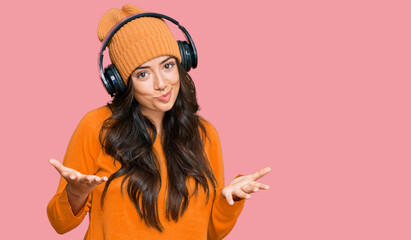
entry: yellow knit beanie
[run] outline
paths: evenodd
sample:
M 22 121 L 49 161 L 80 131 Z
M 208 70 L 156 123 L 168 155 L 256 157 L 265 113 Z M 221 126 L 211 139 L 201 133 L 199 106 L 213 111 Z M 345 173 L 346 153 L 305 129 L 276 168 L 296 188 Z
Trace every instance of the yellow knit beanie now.
M 110 58 L 112 63 L 116 66 L 125 84 L 128 78 L 135 68 L 148 61 L 159 56 L 168 55 L 176 57 L 181 64 L 181 57 L 178 45 L 167 25 L 162 19 L 151 17 L 141 17 L 129 22 L 120 28 L 113 36 L 108 44 Z M 121 10 L 113 8 L 105 13 L 99 22 L 97 31 L 99 40 L 102 42 L 113 27 L 124 18 L 144 11 L 130 4 L 123 6 Z

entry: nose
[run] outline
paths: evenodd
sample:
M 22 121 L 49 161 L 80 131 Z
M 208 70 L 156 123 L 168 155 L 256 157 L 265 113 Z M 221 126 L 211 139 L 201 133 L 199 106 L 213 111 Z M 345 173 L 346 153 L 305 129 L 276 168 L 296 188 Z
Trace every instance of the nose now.
M 164 90 L 167 86 L 167 80 L 164 75 L 161 74 L 161 72 L 159 73 L 155 73 L 153 85 L 154 89 L 160 91 Z

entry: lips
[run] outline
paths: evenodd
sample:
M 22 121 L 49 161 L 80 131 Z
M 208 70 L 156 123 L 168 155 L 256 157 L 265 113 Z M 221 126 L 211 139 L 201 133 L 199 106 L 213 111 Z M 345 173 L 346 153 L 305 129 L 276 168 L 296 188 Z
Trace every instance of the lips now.
M 171 93 L 171 91 L 169 91 L 169 92 L 159 97 L 157 97 L 158 100 L 163 101 L 168 101 L 170 97 Z

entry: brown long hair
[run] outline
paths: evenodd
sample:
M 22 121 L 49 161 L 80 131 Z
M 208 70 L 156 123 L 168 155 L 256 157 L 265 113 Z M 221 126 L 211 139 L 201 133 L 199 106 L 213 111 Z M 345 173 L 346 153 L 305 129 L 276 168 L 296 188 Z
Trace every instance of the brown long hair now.
M 123 190 L 123 184 L 127 181 L 127 192 L 139 215 L 149 227 L 153 227 L 162 233 L 163 227 L 159 219 L 157 201 L 162 179 L 160 175 L 158 157 L 153 150 L 153 145 L 157 135 L 156 129 L 153 123 L 146 117 L 142 113 L 139 106 L 133 95 L 134 91 L 133 85 L 129 77 L 126 91 L 121 95 L 115 97 L 112 102 L 107 104 L 112 112 L 112 116 L 105 121 L 100 132 L 100 142 L 105 152 L 120 162 L 121 168 L 110 176 L 105 186 L 101 199 L 103 208 L 105 195 L 110 184 L 114 179 L 124 175 L 121 186 Z M 197 194 L 198 185 L 202 185 L 208 203 L 210 191 L 209 182 L 213 188 L 214 198 L 216 194 L 216 180 L 205 153 L 203 143 L 207 138 L 207 133 L 200 117 L 197 113 L 199 106 L 197 102 L 195 85 L 191 78 L 176 60 L 180 78 L 180 89 L 174 106 L 164 114 L 162 133 L 162 146 L 166 162 L 168 181 L 166 213 L 167 219 L 177 221 L 179 217 L 183 215 L 189 204 L 189 193 L 186 183 L 187 179 L 191 177 L 195 180 L 195 189 L 193 193 Z

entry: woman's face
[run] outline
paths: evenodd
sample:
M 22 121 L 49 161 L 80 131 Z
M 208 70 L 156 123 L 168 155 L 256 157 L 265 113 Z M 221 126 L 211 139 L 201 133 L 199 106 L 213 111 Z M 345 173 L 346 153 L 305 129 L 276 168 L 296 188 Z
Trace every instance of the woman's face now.
M 178 68 L 175 58 L 170 56 L 160 56 L 144 63 L 134 70 L 134 71 L 131 75 L 132 84 L 134 84 L 134 97 L 139 103 L 142 111 L 144 115 L 158 114 L 160 112 L 164 113 L 172 108 L 179 92 L 180 84 Z

